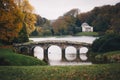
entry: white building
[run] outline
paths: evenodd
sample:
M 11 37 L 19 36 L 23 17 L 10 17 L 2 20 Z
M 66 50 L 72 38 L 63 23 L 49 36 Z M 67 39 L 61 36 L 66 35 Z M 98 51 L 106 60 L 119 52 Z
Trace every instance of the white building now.
M 88 25 L 87 23 L 82 23 L 81 28 L 82 26 L 82 32 L 93 32 L 93 27 Z

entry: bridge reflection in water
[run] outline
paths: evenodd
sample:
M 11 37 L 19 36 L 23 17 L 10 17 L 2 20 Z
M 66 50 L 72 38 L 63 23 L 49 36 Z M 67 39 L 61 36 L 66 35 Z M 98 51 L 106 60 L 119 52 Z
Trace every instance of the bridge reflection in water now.
M 89 52 L 89 48 L 91 45 L 92 44 L 84 43 L 77 42 L 67 41 L 42 41 L 40 42 L 27 43 L 19 44 L 14 44 L 15 49 L 16 51 L 17 52 L 28 55 L 36 57 L 47 62 L 51 65 L 71 65 L 75 64 L 76 65 L 80 63 L 85 64 L 86 62 L 90 62 L 89 59 L 87 56 Z M 88 63 L 90 64 L 92 63 Z

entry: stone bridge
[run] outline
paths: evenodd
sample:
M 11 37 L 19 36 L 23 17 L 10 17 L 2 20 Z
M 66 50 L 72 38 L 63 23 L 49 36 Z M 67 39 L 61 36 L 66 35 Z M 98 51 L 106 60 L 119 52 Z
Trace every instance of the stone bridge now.
M 82 47 L 86 47 L 88 49 L 90 48 L 91 44 L 78 42 L 73 41 L 75 42 L 71 41 L 62 41 L 64 40 L 60 41 L 56 40 L 50 41 L 52 40 L 47 40 L 47 41 L 33 42 L 24 43 L 18 44 L 13 44 L 14 47 L 16 52 L 19 53 L 27 55 L 34 56 L 34 48 L 38 46 L 42 47 L 44 52 L 44 59 L 43 60 L 47 62 L 49 61 L 48 54 L 48 50 L 50 46 L 55 45 L 60 47 L 61 48 L 62 56 L 62 61 L 68 61 L 65 56 L 66 52 L 65 54 L 65 50 L 68 46 L 72 46 L 76 48 L 76 53 L 77 51 L 76 55 L 76 59 L 74 61 L 84 62 L 89 60 L 90 59 L 85 60 L 81 60 L 80 57 L 80 48 Z M 90 51 L 86 52 L 88 53 Z M 86 53 L 85 55 L 87 56 Z M 82 56 L 82 53 L 81 54 Z

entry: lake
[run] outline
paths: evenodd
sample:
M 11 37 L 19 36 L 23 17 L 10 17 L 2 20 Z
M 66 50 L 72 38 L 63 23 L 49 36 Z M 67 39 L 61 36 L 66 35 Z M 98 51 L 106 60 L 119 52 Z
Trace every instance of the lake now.
M 70 62 L 73 60 L 76 58 L 76 48 L 75 48 L 72 46 L 68 46 L 65 51 L 66 55 L 65 56 L 66 58 L 69 62 L 61 62 L 61 53 L 62 55 L 61 49 L 60 47 L 56 45 L 51 45 L 53 46 L 49 47 L 48 52 L 49 63 L 51 66 L 58 65 L 89 65 L 93 63 L 89 62 Z M 40 38 L 29 38 L 29 39 L 34 41 L 35 42 L 39 41 L 54 40 L 63 40 L 70 41 L 83 42 L 92 44 L 93 42 L 97 37 L 87 36 L 69 36 L 65 37 L 48 37 L 42 38 L 44 37 Z M 34 50 L 34 56 L 41 60 L 43 60 L 44 55 L 42 54 L 44 54 L 43 50 L 40 46 L 36 46 Z M 80 47 L 80 52 L 78 53 L 82 54 L 80 53 L 84 53 L 84 55 L 79 55 L 79 57 L 83 60 L 87 60 L 87 58 L 86 54 L 88 50 L 86 47 L 82 47 L 81 49 Z

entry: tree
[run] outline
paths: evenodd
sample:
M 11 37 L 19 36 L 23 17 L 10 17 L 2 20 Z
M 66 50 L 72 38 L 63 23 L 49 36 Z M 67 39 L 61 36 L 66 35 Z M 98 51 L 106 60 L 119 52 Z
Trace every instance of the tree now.
M 36 17 L 36 21 L 35 26 L 38 26 L 36 27 L 41 26 L 45 23 L 44 17 L 43 19 L 40 15 L 35 15 Z
M 27 32 L 28 37 L 35 29 L 35 25 L 36 19 L 35 15 L 30 13 L 24 13 L 25 15 L 24 22 Z
M 119 19 L 120 15 L 120 3 L 116 4 L 112 9 L 112 10 L 110 22 L 110 24 L 111 22 L 110 27 L 107 31 L 107 33 L 113 33 L 120 34 L 120 17 Z
M 19 6 L 18 4 L 19 10 L 20 8 L 24 15 L 23 25 L 24 23 L 27 31 L 27 35 L 29 36 L 35 29 L 36 17 L 34 13 L 33 15 L 33 11 L 34 9 L 31 5 L 28 0 L 20 0 L 22 1 L 18 0 L 18 2 Z
M 93 26 L 94 24 L 94 30 L 98 32 L 106 32 L 107 29 L 109 29 L 110 19 L 110 15 L 108 14 L 99 14 L 96 18 L 92 23 Z
M 18 36 L 18 35 L 22 27 L 22 25 L 23 15 L 16 5 L 13 0 L 0 0 L 0 29 L 1 35 L 0 40 L 3 42 L 12 43 L 12 42 L 16 36 L 17 38 Z
M 55 34 L 62 35 L 66 35 L 67 34 L 72 35 L 78 32 L 80 29 L 79 30 L 77 25 L 79 25 L 79 22 L 77 18 L 78 17 L 79 9 L 73 9 L 67 12 L 62 16 L 57 19 L 57 20 L 52 23 L 53 30 Z
M 20 32 L 19 33 L 18 37 L 14 38 L 13 42 L 15 43 L 19 43 L 28 42 L 29 40 L 27 33 L 27 31 L 24 23 L 23 26 Z
M 80 10 L 76 8 L 73 9 L 65 13 L 64 16 L 70 16 L 77 17 L 80 12 Z
M 53 29 L 55 34 L 60 35 L 65 34 L 67 30 L 67 22 L 65 22 L 65 20 L 61 17 L 59 18 L 54 22 L 52 24 Z

